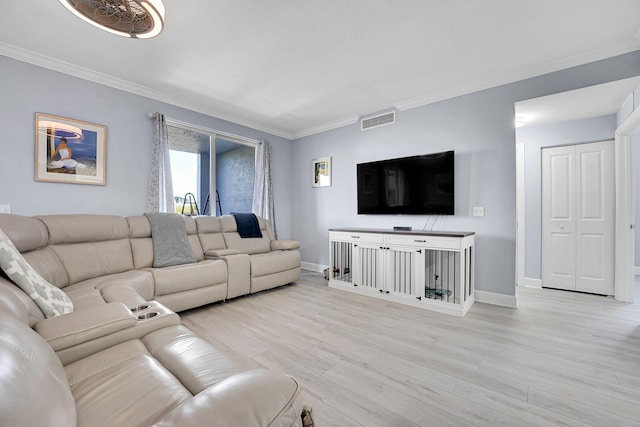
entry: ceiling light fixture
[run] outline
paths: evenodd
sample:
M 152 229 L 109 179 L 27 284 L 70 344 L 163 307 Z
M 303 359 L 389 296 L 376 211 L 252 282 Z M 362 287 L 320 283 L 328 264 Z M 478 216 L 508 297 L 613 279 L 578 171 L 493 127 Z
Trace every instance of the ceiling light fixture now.
M 162 30 L 164 23 L 164 6 L 161 0 L 59 0 L 67 9 L 85 21 L 99 28 L 117 35 L 134 38 L 150 38 L 159 34 Z

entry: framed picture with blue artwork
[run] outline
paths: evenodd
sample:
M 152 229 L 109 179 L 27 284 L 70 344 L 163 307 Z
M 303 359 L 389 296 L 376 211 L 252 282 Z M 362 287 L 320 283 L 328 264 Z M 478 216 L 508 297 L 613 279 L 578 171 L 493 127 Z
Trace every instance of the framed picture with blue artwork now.
M 312 172 L 313 174 L 312 187 L 322 187 L 331 186 L 331 157 L 322 157 L 324 158 L 312 159 Z
M 35 126 L 35 181 L 42 181 L 81 184 L 106 185 L 106 126 L 88 122 L 41 113 L 36 113 Z

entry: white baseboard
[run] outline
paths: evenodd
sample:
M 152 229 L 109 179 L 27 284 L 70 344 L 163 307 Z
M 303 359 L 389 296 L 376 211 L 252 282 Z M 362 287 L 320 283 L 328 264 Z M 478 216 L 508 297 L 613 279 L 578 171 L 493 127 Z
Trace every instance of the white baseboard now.
M 475 296 L 475 301 L 478 302 L 501 306 L 512 308 L 518 308 L 517 295 L 508 295 L 490 292 L 485 291 L 475 290 L 474 294 Z
M 637 267 L 636 265 L 635 270 L 635 275 L 640 275 L 640 267 Z
M 301 262 L 301 269 L 317 272 L 321 273 L 329 266 L 312 263 L 306 262 Z
M 535 288 L 542 288 L 542 281 L 541 279 L 524 277 L 519 282 L 518 280 L 518 285 L 521 286 Z

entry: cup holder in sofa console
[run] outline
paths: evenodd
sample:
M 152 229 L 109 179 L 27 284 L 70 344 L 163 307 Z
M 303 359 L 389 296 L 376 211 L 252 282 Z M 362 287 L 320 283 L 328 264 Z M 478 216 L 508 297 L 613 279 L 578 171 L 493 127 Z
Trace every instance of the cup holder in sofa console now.
M 130 311 L 134 313 L 137 312 L 146 310 L 151 306 L 148 304 L 145 304 L 130 308 Z
M 145 320 L 153 318 L 159 315 L 159 313 L 157 312 L 150 312 L 146 313 L 143 313 L 138 315 L 137 318 L 139 320 Z

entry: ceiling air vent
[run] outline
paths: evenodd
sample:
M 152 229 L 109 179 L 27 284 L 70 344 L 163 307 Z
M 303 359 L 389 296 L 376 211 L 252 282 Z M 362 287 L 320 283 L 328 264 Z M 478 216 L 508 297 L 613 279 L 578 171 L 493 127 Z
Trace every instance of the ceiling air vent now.
M 394 111 L 370 117 L 364 118 L 361 121 L 361 131 L 372 129 L 378 127 L 395 123 L 395 111 Z

